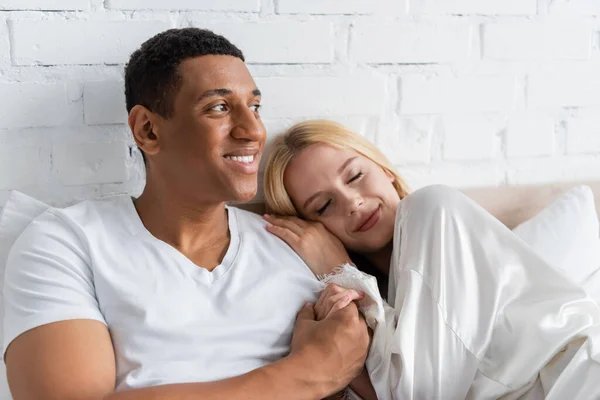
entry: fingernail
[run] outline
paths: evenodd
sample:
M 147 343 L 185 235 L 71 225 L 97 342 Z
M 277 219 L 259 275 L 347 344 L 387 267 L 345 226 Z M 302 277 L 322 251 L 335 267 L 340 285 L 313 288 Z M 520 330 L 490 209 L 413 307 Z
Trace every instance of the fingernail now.
M 270 229 L 274 226 L 272 224 L 268 223 L 266 226 L 267 229 Z
M 304 307 L 312 307 L 315 305 L 311 302 L 306 302 L 304 305 Z
M 270 215 L 269 214 L 265 214 L 264 213 L 263 218 L 268 219 L 270 218 Z

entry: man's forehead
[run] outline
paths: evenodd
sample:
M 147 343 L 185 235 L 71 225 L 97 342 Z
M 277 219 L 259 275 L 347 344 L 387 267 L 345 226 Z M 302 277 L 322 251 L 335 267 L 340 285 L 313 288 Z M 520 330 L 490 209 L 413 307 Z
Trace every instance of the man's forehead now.
M 180 64 L 179 73 L 184 82 L 192 82 L 205 85 L 211 85 L 215 87 L 223 87 L 223 84 L 228 83 L 235 85 L 242 84 L 254 84 L 253 80 L 244 62 L 240 59 L 232 56 L 220 55 L 208 55 L 206 56 L 196 57 L 185 60 Z

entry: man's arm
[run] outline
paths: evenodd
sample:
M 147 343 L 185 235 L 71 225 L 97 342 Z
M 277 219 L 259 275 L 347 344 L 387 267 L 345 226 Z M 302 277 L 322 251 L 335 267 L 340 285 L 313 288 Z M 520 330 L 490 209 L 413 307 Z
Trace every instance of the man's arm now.
M 323 321 L 316 322 L 311 310 L 304 308 L 298 316 L 291 355 L 281 360 L 240 376 L 215 382 L 174 384 L 114 393 L 115 379 L 115 362 L 112 344 L 107 328 L 101 322 L 89 320 L 71 320 L 44 325 L 26 332 L 15 339 L 7 349 L 6 359 L 9 384 L 14 400 L 129 400 L 154 399 L 158 400 L 265 399 L 313 400 L 322 398 L 346 386 L 359 371 L 366 356 L 368 341 L 365 324 L 358 316 L 358 311 L 349 307 Z
M 235 378 L 209 383 L 182 384 L 135 390 L 128 393 L 114 394 L 116 370 L 112 342 L 96 297 L 93 273 L 87 247 L 80 239 L 75 228 L 53 212 L 48 212 L 30 224 L 9 252 L 5 274 L 4 291 L 5 318 L 4 329 L 5 358 L 10 387 L 15 400 L 113 400 L 242 399 L 246 400 L 272 398 L 299 399 L 315 399 L 324 397 L 346 386 L 360 371 L 367 353 L 368 337 L 365 322 L 361 320 L 357 309 L 349 307 L 322 321 L 316 321 L 312 307 L 305 307 L 299 314 L 294 332 L 290 356 L 276 363 Z
M 55 323 L 39 327 L 25 333 L 13 341 L 6 354 L 7 370 L 10 387 L 14 400 L 123 400 L 156 399 L 172 400 L 187 399 L 263 399 L 272 398 L 301 399 L 313 399 L 318 398 L 317 388 L 302 380 L 301 361 L 290 358 L 232 379 L 209 383 L 196 383 L 168 385 L 115 393 L 115 364 L 111 339 L 105 326 L 97 321 L 85 320 L 74 320 Z

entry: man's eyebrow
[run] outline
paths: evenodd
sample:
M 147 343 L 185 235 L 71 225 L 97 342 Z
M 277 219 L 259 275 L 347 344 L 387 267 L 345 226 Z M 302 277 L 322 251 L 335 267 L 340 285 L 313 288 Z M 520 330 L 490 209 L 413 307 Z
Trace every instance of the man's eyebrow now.
M 338 174 L 342 174 L 342 173 L 349 164 L 357 158 L 357 155 L 346 160 L 338 170 Z M 305 202 L 303 206 L 304 209 L 307 209 L 308 205 L 318 197 L 322 192 L 317 192 L 308 198 Z
M 224 96 L 232 94 L 232 92 L 230 89 L 220 88 L 221 89 L 217 89 L 209 90 L 205 92 L 198 98 L 198 102 L 210 97 L 220 96 Z
M 225 96 L 229 95 L 233 93 L 232 90 L 224 88 L 221 88 L 217 89 L 209 90 L 205 92 L 198 98 L 198 102 L 210 97 L 221 96 Z M 251 92 L 253 96 L 261 96 L 262 94 L 260 90 L 259 89 L 255 89 Z

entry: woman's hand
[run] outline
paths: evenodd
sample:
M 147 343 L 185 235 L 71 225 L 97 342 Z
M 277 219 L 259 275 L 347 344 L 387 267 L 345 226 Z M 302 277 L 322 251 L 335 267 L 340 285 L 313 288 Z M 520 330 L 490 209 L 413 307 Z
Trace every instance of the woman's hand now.
M 347 289 L 335 284 L 329 284 L 321 294 L 320 297 L 314 307 L 316 319 L 318 321 L 325 319 L 328 315 L 344 308 L 349 305 L 352 301 L 364 299 L 364 294 L 352 289 Z
M 332 270 L 346 262 L 350 262 L 350 257 L 339 239 L 332 234 L 319 222 L 309 222 L 296 217 L 277 217 L 266 215 L 264 217 L 268 223 L 267 230 L 285 241 L 304 261 L 309 267 L 315 275 L 322 275 L 329 274 Z

